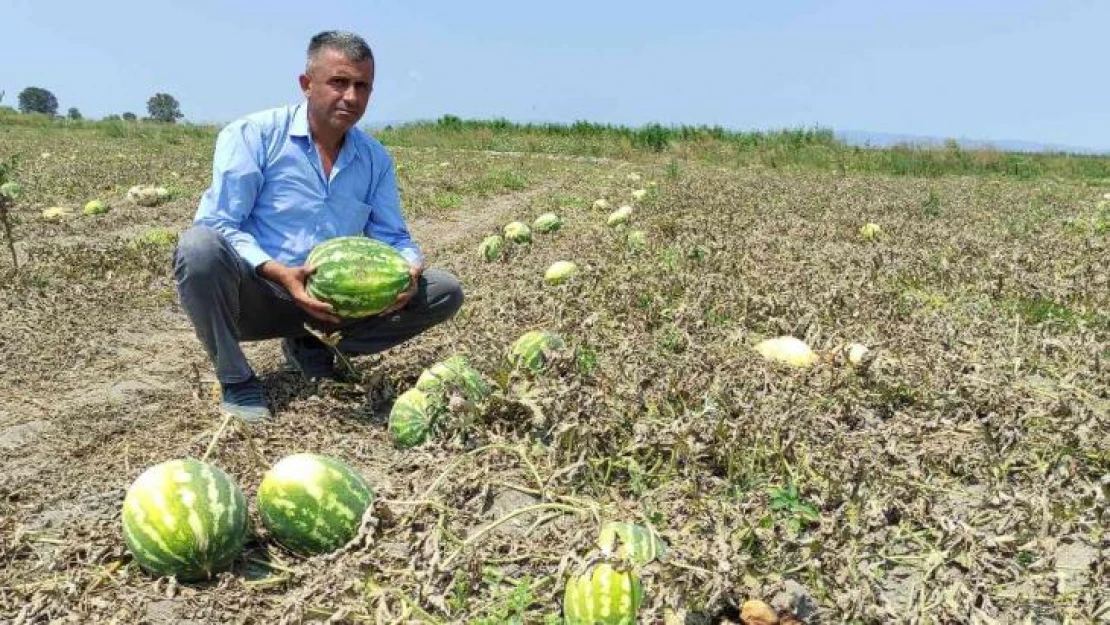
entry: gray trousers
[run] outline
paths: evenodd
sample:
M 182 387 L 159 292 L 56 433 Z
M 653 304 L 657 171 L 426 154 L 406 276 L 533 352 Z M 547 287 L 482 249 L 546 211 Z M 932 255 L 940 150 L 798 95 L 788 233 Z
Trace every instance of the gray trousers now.
M 418 290 L 405 308 L 389 315 L 344 321 L 337 327 L 322 328 L 320 323 L 297 306 L 283 287 L 256 274 L 254 270 L 216 230 L 205 226 L 195 226 L 182 234 L 175 249 L 173 266 L 180 302 L 210 358 L 220 383 L 234 383 L 249 379 L 253 375 L 239 342 L 309 336 L 303 324 L 330 331 L 338 329 L 343 337 L 338 346 L 344 353 L 361 354 L 376 353 L 397 345 L 452 317 L 464 302 L 461 284 L 452 274 L 436 269 L 426 269 L 418 282 Z

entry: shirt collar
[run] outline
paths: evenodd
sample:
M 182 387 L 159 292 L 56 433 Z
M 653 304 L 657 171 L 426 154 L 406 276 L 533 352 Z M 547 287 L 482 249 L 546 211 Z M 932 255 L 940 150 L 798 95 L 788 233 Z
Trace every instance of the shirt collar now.
M 308 138 L 310 137 L 310 130 L 307 118 L 307 107 L 303 102 L 295 107 L 289 129 L 289 135 Z M 359 140 L 356 126 L 346 132 L 344 143 L 340 153 L 340 160 L 345 164 L 350 158 L 361 158 L 362 155 L 356 144 Z M 344 153 L 351 155 L 344 158 Z
M 289 130 L 289 136 L 309 137 L 309 128 L 307 118 L 307 108 L 303 103 L 295 107 Z

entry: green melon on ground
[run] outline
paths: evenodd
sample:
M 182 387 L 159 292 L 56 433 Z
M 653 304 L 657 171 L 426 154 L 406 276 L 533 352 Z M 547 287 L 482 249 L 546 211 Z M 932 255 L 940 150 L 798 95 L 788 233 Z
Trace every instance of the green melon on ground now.
M 519 221 L 512 221 L 504 227 L 504 232 L 505 238 L 519 244 L 524 244 L 532 242 L 531 230 L 527 225 Z
M 485 238 L 479 245 L 479 253 L 487 262 L 492 262 L 500 259 L 503 253 L 504 245 L 504 241 L 500 235 L 492 235 Z
M 437 393 L 458 391 L 469 401 L 480 401 L 489 395 L 491 389 L 480 372 L 472 367 L 465 355 L 457 354 L 435 364 L 422 372 L 415 385 L 416 388 L 426 393 Z
M 549 331 L 534 330 L 527 332 L 515 341 L 509 352 L 509 361 L 515 367 L 523 367 L 535 372 L 541 371 L 547 364 L 547 353 L 554 350 L 562 349 L 566 345 L 559 335 Z
M 331 304 L 338 316 L 346 318 L 360 318 L 380 313 L 394 302 L 398 294 L 408 288 L 410 281 L 410 264 L 397 249 L 385 243 L 362 236 L 332 238 L 315 246 L 305 262 L 317 270 L 307 281 L 306 289 L 312 297 Z
M 633 571 L 615 567 L 607 562 L 598 562 L 581 574 L 572 576 L 568 581 L 564 593 L 564 603 L 563 608 L 566 625 L 634 625 L 644 596 L 643 587 L 638 575 Z
M 602 526 L 599 537 L 598 545 L 603 554 L 616 557 L 626 561 L 636 566 L 642 566 L 656 559 L 663 557 L 666 552 L 666 543 L 654 532 L 649 528 L 638 524 L 626 522 L 608 522 Z
M 242 551 L 247 531 L 247 505 L 242 492 L 229 475 L 214 465 L 192 459 L 181 459 L 164 462 L 146 469 L 131 485 L 125 496 L 121 517 L 124 541 L 140 566 L 155 575 L 176 577 L 179 581 L 193 581 L 209 579 L 229 568 Z
M 403 449 L 419 445 L 426 441 L 434 425 L 434 417 L 426 394 L 418 388 L 411 388 L 400 395 L 395 402 L 391 410 L 388 423 L 388 430 L 396 446 Z
M 338 459 L 311 453 L 299 453 L 284 457 L 266 473 L 259 487 L 257 498 L 258 508 L 264 525 L 279 543 L 294 553 L 307 556 L 331 552 L 342 547 L 356 536 L 364 513 L 373 500 L 373 491 L 363 477 L 349 465 Z
M 556 213 L 548 212 L 537 217 L 532 225 L 532 229 L 537 232 L 544 233 L 551 233 L 560 229 L 563 223 L 562 219 Z

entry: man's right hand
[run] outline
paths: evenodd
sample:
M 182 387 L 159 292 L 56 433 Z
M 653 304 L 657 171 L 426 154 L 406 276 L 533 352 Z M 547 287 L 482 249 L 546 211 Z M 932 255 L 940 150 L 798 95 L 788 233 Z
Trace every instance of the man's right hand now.
M 314 273 L 315 268 L 310 266 L 296 267 L 288 267 L 276 261 L 265 261 L 258 268 L 258 274 L 280 285 L 288 291 L 293 301 L 315 319 L 328 323 L 336 325 L 340 324 L 340 318 L 335 315 L 333 307 L 329 304 L 316 299 L 307 293 L 305 286 L 307 279 Z

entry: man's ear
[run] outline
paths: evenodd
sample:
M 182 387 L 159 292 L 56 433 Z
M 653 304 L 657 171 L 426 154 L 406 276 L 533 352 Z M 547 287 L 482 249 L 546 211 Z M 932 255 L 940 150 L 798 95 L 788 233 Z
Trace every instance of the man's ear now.
M 300 74 L 299 77 L 299 84 L 303 93 L 307 96 L 310 90 L 310 77 L 306 74 Z

